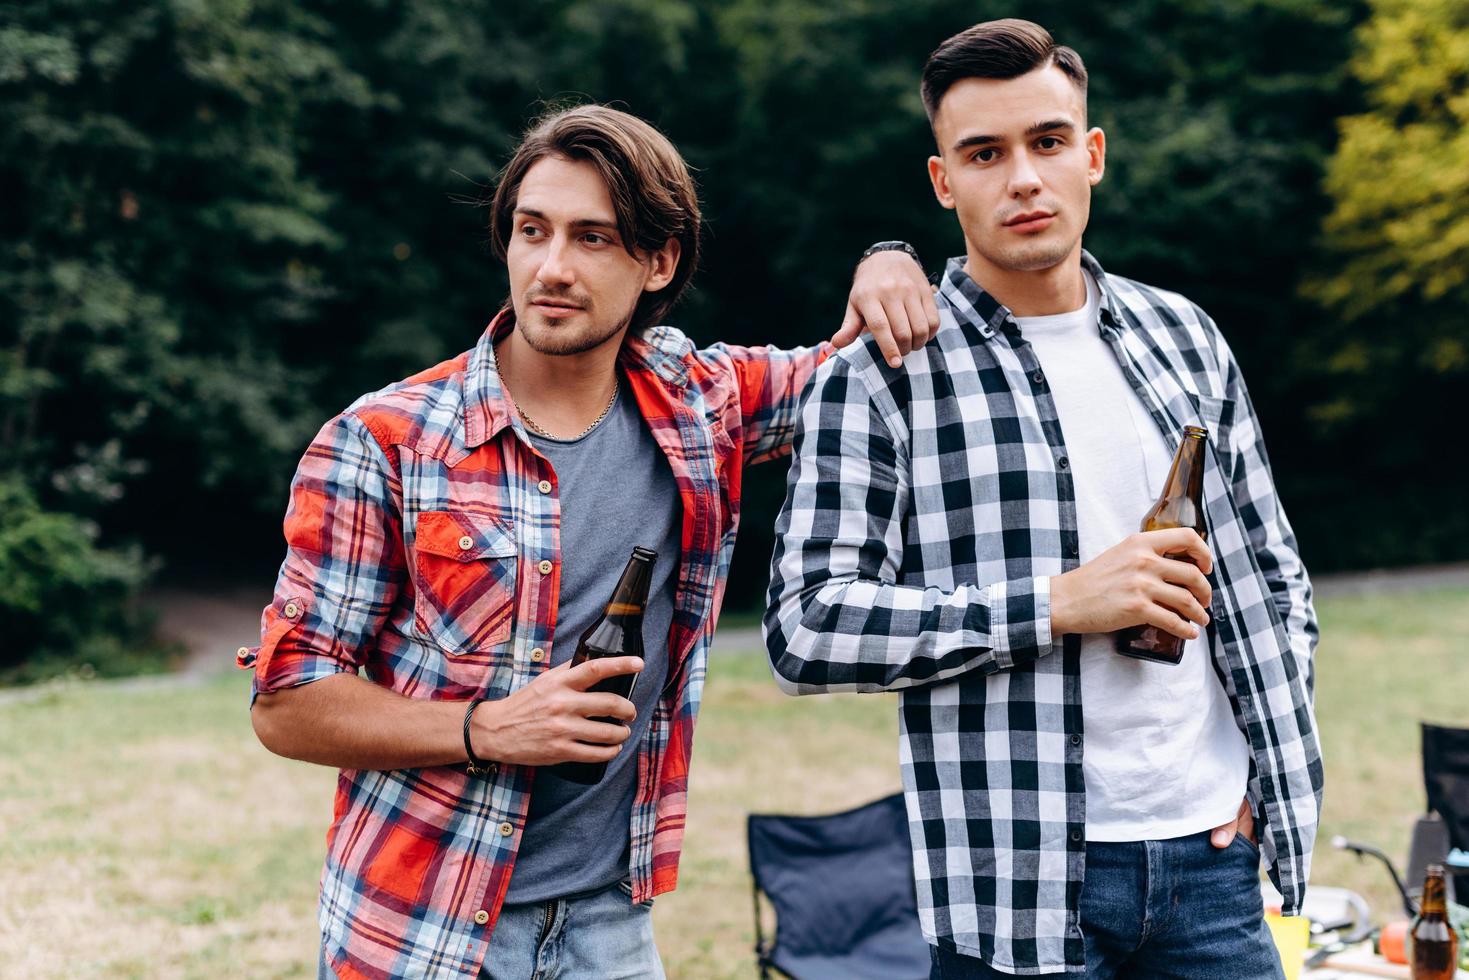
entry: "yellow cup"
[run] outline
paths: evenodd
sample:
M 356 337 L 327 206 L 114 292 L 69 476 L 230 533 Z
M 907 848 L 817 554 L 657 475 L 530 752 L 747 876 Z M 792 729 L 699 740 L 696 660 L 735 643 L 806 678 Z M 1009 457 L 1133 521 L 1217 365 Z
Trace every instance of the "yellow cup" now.
M 1285 917 L 1267 912 L 1265 919 L 1279 954 L 1286 980 L 1298 980 L 1308 948 L 1309 940 L 1309 920 L 1299 916 Z

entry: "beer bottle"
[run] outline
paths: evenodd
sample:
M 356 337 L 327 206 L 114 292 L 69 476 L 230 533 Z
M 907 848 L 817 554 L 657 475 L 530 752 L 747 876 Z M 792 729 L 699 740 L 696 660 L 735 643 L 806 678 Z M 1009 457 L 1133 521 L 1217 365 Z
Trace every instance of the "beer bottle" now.
M 1409 960 L 1412 980 L 1452 980 L 1456 969 L 1458 946 L 1458 936 L 1448 921 L 1444 871 L 1442 865 L 1430 864 L 1427 868 L 1419 914 L 1415 917 L 1409 933 Z
M 603 613 L 583 634 L 571 662 L 573 668 L 588 660 L 606 657 L 644 655 L 642 628 L 656 551 L 636 546 Z M 598 783 L 605 773 L 606 763 L 567 762 L 555 765 L 551 770 L 563 779 L 587 785 Z M 589 691 L 611 693 L 630 699 L 637 674 L 624 674 L 599 681 Z M 605 717 L 591 720 L 613 724 L 622 724 L 616 719 Z
M 1183 527 L 1193 528 L 1201 537 L 1207 539 L 1203 500 L 1203 480 L 1208 430 L 1195 426 L 1187 426 L 1174 458 L 1162 493 L 1143 518 L 1140 529 L 1144 532 Z M 1185 640 L 1155 626 L 1143 624 L 1116 633 L 1116 648 L 1119 653 L 1135 658 L 1168 664 L 1179 664 Z M 1165 557 L 1192 561 L 1183 554 L 1171 554 Z

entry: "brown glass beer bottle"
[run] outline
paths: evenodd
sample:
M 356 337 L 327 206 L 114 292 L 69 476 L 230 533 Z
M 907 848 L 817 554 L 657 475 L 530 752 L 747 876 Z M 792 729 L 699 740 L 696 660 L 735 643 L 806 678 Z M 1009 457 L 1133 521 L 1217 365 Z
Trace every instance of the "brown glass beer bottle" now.
M 603 613 L 583 634 L 571 662 L 573 668 L 590 659 L 623 656 L 644 657 L 642 629 L 656 551 L 636 546 Z M 564 779 L 583 784 L 599 783 L 605 773 L 606 763 L 566 762 L 551 767 L 552 772 Z M 637 674 L 624 674 L 600 681 L 588 690 L 615 694 L 630 700 Z M 613 724 L 622 724 L 613 718 L 597 718 L 592 720 Z
M 1452 980 L 1456 969 L 1459 937 L 1448 921 L 1444 871 L 1442 865 L 1432 864 L 1427 867 L 1419 914 L 1414 920 L 1409 933 L 1409 960 L 1412 980 Z
M 1207 429 L 1187 425 L 1174 458 L 1162 493 L 1143 518 L 1140 529 L 1144 532 L 1183 527 L 1193 528 L 1201 537 L 1207 539 L 1203 500 L 1203 478 L 1207 444 Z M 1132 657 L 1167 664 L 1177 664 L 1181 661 L 1185 640 L 1157 627 L 1144 624 L 1119 631 L 1116 635 L 1116 648 L 1119 653 Z M 1191 560 L 1181 554 L 1171 554 L 1165 557 Z

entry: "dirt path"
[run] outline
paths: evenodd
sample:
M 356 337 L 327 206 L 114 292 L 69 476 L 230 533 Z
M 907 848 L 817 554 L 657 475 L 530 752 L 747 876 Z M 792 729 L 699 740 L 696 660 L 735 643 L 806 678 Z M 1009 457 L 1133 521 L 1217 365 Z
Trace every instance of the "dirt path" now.
M 144 602 L 159 612 L 159 630 L 162 635 L 183 644 L 189 652 L 181 672 L 184 676 L 218 673 L 233 667 L 236 650 L 241 646 L 257 644 L 259 640 L 261 611 L 271 600 L 270 584 L 259 587 L 241 587 L 212 591 L 192 591 L 176 586 L 158 590 L 147 595 Z

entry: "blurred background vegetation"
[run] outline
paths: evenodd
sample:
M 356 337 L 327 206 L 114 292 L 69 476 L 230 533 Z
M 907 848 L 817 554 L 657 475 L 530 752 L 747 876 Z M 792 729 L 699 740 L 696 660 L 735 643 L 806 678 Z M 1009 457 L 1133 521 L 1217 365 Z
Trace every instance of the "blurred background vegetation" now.
M 474 205 L 544 100 L 609 100 L 658 124 L 696 166 L 708 223 L 707 262 L 672 321 L 700 341 L 811 343 L 833 333 L 860 248 L 883 237 L 912 240 L 932 269 L 963 246 L 955 221 L 933 202 L 923 168 L 931 143 L 916 90 L 922 62 L 941 39 L 977 21 L 1018 12 L 993 0 L 542 0 L 530 5 L 457 0 L 32 0 L 0 8 L 0 575 L 0 672 L 15 679 L 79 661 L 122 673 L 150 643 L 134 598 L 153 576 L 270 579 L 281 552 L 279 523 L 293 466 L 317 426 L 357 396 L 469 347 L 504 296 L 504 274 L 485 247 L 484 215 Z M 1454 0 L 1140 0 L 1124 5 L 1035 0 L 1022 11 L 1081 52 L 1092 74 L 1090 113 L 1109 135 L 1109 174 L 1097 193 L 1087 245 L 1110 270 L 1189 294 L 1219 321 L 1243 364 L 1268 435 L 1278 484 L 1315 572 L 1469 558 L 1469 516 L 1459 438 L 1469 353 L 1469 6 Z M 727 603 L 737 610 L 761 603 L 783 474 L 773 465 L 748 483 L 745 519 Z

